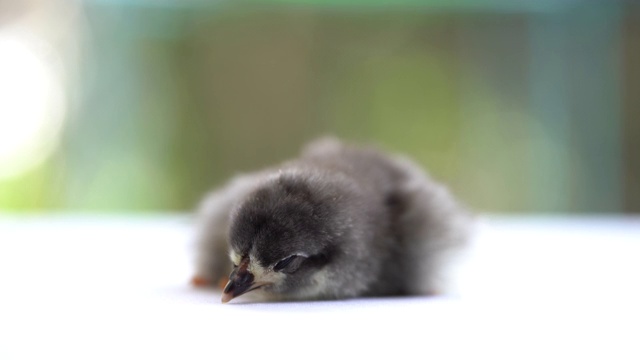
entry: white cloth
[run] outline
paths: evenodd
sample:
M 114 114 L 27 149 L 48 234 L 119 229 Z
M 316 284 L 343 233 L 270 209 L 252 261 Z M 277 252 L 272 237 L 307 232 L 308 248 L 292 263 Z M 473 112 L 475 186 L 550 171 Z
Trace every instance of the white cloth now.
M 0 359 L 156 359 L 335 358 L 512 359 L 640 359 L 640 218 L 599 218 L 489 217 L 480 219 L 475 241 L 459 277 L 459 296 L 370 299 L 292 303 L 251 303 L 249 299 L 238 298 L 230 304 L 220 304 L 220 292 L 195 290 L 187 284 L 191 274 L 190 247 L 191 225 L 185 216 L 23 216 L 1 215 L 0 220 Z

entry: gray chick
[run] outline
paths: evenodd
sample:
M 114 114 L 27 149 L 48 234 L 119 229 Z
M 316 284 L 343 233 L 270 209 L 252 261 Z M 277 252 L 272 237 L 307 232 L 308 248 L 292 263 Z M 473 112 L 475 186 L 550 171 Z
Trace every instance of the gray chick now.
M 335 299 L 370 296 L 420 295 L 446 292 L 448 266 L 466 242 L 470 217 L 443 186 L 432 180 L 416 165 L 406 158 L 383 153 L 372 147 L 354 147 L 331 138 L 315 141 L 304 149 L 300 157 L 274 168 L 232 179 L 225 187 L 206 197 L 201 207 L 196 273 L 193 281 L 196 285 L 213 284 L 231 272 L 223 292 L 223 303 L 257 288 L 266 300 Z

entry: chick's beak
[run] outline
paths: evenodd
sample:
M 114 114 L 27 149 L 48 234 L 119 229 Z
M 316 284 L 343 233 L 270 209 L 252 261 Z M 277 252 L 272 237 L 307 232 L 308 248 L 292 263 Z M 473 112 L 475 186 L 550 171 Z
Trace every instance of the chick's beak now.
M 249 260 L 250 259 L 246 258 L 241 261 L 240 265 L 233 270 L 229 276 L 229 280 L 223 291 L 222 303 L 226 303 L 234 298 L 251 291 L 259 288 L 267 284 L 262 282 L 256 282 L 253 274 L 248 270 Z
M 240 270 L 235 270 L 231 273 L 230 278 L 223 291 L 222 302 L 226 303 L 232 299 L 245 293 L 255 289 L 254 284 L 254 275 L 245 269 L 238 269 Z

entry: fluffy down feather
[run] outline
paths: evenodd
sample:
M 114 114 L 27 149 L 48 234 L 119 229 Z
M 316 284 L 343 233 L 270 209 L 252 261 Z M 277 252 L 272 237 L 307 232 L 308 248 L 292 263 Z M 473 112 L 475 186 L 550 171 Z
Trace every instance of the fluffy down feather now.
M 421 295 L 447 292 L 449 270 L 466 242 L 471 217 L 444 186 L 434 181 L 419 167 L 407 158 L 382 152 L 372 147 L 351 146 L 329 137 L 309 144 L 298 158 L 266 170 L 234 178 L 224 187 L 210 194 L 204 199 L 199 214 L 199 228 L 195 284 L 214 284 L 223 279 L 229 278 L 223 297 L 223 302 L 253 290 L 269 299 L 333 299 L 366 296 Z

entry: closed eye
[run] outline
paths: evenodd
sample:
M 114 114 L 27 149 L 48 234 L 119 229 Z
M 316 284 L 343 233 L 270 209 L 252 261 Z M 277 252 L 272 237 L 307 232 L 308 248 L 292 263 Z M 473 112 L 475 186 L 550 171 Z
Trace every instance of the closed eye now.
M 287 257 L 279 261 L 274 265 L 273 270 L 276 271 L 281 271 L 287 273 L 291 273 L 295 272 L 306 258 L 306 256 L 296 254 Z
M 274 266 L 274 270 L 277 271 L 279 271 L 285 268 L 293 262 L 297 256 L 298 255 L 292 255 L 290 256 L 285 258 L 281 260 Z

